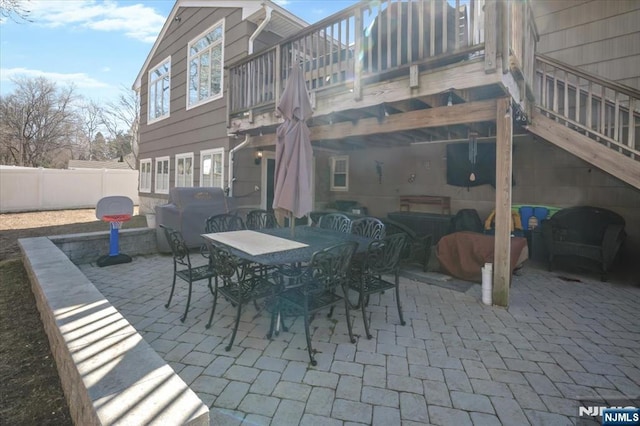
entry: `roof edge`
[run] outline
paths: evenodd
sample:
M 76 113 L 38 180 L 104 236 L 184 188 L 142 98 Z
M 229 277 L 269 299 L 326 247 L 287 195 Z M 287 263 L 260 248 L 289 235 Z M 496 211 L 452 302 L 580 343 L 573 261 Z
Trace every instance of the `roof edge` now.
M 303 27 L 308 26 L 308 23 L 277 4 L 270 0 L 257 1 L 255 0 L 243 0 L 239 1 L 231 0 L 177 0 L 174 5 L 145 60 L 132 86 L 132 90 L 139 91 L 141 84 L 142 77 L 157 49 L 161 40 L 163 39 L 170 25 L 174 20 L 179 8 L 191 7 L 210 8 L 241 8 L 243 21 L 261 8 L 266 4 L 278 13 Z

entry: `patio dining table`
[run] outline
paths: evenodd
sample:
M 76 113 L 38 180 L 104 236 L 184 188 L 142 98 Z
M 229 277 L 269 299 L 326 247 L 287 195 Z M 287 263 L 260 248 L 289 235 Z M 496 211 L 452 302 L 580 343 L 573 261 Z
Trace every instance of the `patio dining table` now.
M 314 227 L 306 226 L 297 226 L 292 237 L 290 228 L 277 228 L 255 231 L 245 230 L 206 234 L 202 234 L 202 237 L 225 245 L 233 255 L 248 261 L 268 266 L 278 266 L 308 262 L 316 251 L 347 241 L 358 242 L 357 253 L 366 251 L 372 239 L 352 234 Z
M 307 226 L 297 226 L 293 236 L 290 228 L 273 228 L 256 231 L 250 230 L 233 231 L 205 234 L 201 236 L 215 243 L 224 245 L 232 255 L 244 260 L 271 268 L 277 268 L 279 277 L 293 283 L 302 270 L 298 266 L 309 262 L 315 252 L 348 241 L 357 242 L 356 254 L 364 254 L 373 240 L 369 238 L 353 234 L 315 227 Z M 286 329 L 281 321 L 281 315 L 289 317 L 290 313 L 278 311 L 277 319 L 272 317 L 271 327 L 267 336 L 270 338 L 273 332 L 278 333 L 281 325 Z

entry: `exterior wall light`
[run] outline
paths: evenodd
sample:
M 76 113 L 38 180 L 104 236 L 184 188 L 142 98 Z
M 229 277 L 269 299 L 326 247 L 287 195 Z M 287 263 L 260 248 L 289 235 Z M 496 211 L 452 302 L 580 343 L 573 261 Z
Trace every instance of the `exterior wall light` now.
M 260 165 L 263 156 L 263 152 L 262 149 L 258 149 L 257 151 L 256 149 L 254 161 L 255 165 Z

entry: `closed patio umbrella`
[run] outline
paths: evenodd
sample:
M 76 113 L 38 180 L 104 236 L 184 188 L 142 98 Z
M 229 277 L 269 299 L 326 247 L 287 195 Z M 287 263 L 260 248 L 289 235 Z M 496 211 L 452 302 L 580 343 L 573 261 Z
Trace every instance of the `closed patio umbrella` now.
M 290 223 L 293 235 L 294 229 L 294 217 L 299 218 L 304 216 L 312 210 L 311 187 L 312 160 L 313 152 L 310 139 L 310 131 L 305 121 L 312 116 L 312 109 L 302 71 L 297 66 L 292 69 L 285 86 L 278 108 L 285 121 L 278 127 L 277 132 L 275 173 L 273 209 L 285 209 L 289 214 Z

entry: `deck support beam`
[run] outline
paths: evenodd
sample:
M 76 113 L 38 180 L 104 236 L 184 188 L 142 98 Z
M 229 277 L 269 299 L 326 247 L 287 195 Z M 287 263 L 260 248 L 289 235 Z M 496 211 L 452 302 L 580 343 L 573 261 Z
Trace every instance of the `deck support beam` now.
M 345 135 L 352 137 L 361 136 L 367 136 L 411 130 L 481 122 L 494 121 L 497 101 L 494 99 L 412 111 L 390 115 L 381 119 L 376 117 L 359 119 L 355 124 L 349 121 L 311 127 L 311 141 L 330 140 L 337 140 L 344 139 Z M 274 134 L 266 134 L 262 136 L 251 136 L 251 147 L 263 147 L 275 145 L 276 138 Z
M 381 133 L 390 133 L 422 128 L 437 127 L 460 124 L 466 124 L 487 121 L 491 121 L 495 118 L 496 100 L 487 100 L 412 111 L 404 113 L 392 114 L 381 119 L 375 117 L 361 119 L 354 124 L 350 122 L 343 122 L 320 126 L 311 127 L 311 141 L 334 139 L 343 139 L 345 135 L 354 136 L 363 136 Z
M 511 210 L 512 188 L 512 140 L 513 136 L 511 98 L 502 98 L 497 100 L 496 121 L 497 130 L 496 137 L 496 186 L 495 215 L 495 231 L 492 299 L 494 305 L 507 307 L 509 302 L 509 291 L 511 280 L 510 258 L 511 248 Z

